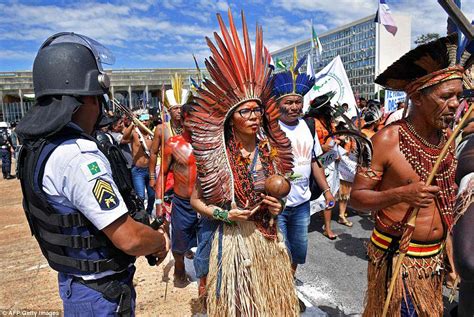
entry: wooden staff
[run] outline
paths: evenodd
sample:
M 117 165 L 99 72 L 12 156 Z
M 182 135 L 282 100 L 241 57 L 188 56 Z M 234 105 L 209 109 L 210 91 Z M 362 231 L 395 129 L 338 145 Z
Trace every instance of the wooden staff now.
M 165 189 L 164 170 L 163 166 L 164 158 L 165 136 L 165 86 L 166 85 L 162 84 L 161 93 L 161 119 L 162 123 L 161 128 L 161 142 L 160 146 L 161 156 L 160 168 L 161 184 L 161 193 L 159 193 L 161 197 L 160 198 L 163 203 Z
M 163 82 L 161 89 L 161 115 L 160 113 L 162 123 L 161 126 L 161 136 L 160 153 L 161 151 L 160 160 L 160 166 L 161 192 L 157 194 L 159 194 L 162 204 L 162 212 L 164 207 L 164 197 L 165 189 L 164 170 L 163 166 L 164 158 L 164 154 L 165 132 L 165 86 Z M 168 284 L 169 278 L 167 278 L 166 281 L 164 295 L 165 302 L 167 298 Z
M 139 121 L 131 111 L 120 104 L 116 99 L 112 99 L 112 101 L 116 108 L 118 108 L 120 112 L 124 113 L 127 116 L 133 121 L 133 123 L 141 128 L 148 134 L 152 137 L 153 137 L 153 132 L 140 121 Z
M 399 274 L 402 262 L 407 253 L 409 244 L 411 240 L 415 227 L 416 219 L 420 208 L 416 208 L 408 219 L 407 225 L 404 230 L 400 240 L 399 253 L 395 267 L 393 271 L 389 288 L 385 302 L 382 317 L 386 317 L 396 281 Z M 448 152 L 450 144 L 454 141 L 473 109 L 472 104 L 471 104 L 466 112 L 444 146 L 428 178 L 425 183 L 428 187 L 432 182 L 442 161 Z

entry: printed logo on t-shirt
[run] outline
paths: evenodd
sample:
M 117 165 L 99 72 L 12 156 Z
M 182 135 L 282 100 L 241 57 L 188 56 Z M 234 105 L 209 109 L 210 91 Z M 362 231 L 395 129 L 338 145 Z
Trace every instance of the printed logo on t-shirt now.
M 297 141 L 293 143 L 293 147 L 294 161 L 295 165 L 302 166 L 309 165 L 311 164 L 312 150 L 312 144 L 308 144 L 307 142 L 296 140 Z

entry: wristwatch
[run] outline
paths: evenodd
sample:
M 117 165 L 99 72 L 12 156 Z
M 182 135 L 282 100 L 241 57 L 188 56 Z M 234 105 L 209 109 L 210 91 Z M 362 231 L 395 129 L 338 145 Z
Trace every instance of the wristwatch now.
M 163 203 L 162 199 L 159 199 L 159 198 L 155 200 L 155 205 L 161 205 Z

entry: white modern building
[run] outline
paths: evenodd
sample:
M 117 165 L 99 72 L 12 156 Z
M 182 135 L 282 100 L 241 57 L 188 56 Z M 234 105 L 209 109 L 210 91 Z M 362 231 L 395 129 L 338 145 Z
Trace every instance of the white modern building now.
M 407 16 L 394 14 L 393 17 L 397 25 L 398 30 L 395 36 L 388 32 L 383 25 L 374 22 L 375 14 L 321 34 L 319 36 L 323 51 L 319 64 L 314 55 L 313 62 L 316 72 L 332 61 L 336 56 L 340 55 L 355 95 L 369 99 L 374 98 L 380 87 L 374 83 L 374 79 L 397 59 L 410 50 L 411 46 L 411 16 Z M 297 47 L 298 58 L 308 53 L 311 47 L 311 38 L 291 45 L 271 53 L 274 61 L 281 60 L 287 65 L 291 65 L 293 58 L 293 49 Z

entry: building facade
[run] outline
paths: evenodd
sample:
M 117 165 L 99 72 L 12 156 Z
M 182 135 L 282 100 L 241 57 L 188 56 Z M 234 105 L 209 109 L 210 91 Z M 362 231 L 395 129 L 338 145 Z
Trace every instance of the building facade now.
M 375 77 L 397 59 L 410 50 L 411 44 L 411 16 L 393 15 L 397 24 L 398 30 L 395 36 L 386 31 L 384 27 L 374 22 L 375 14 L 342 26 L 319 35 L 322 48 L 322 56 L 318 59 L 313 53 L 313 66 L 316 72 L 320 71 L 323 67 L 330 63 L 336 56 L 340 56 L 351 84 L 355 96 L 371 99 L 376 96 L 380 88 L 374 82 Z M 293 51 L 296 46 L 299 59 L 310 52 L 311 46 L 311 38 L 291 45 L 271 53 L 274 61 L 281 60 L 286 65 L 291 65 L 293 58 Z
M 183 77 L 184 88 L 189 88 L 189 76 L 197 81 L 197 69 L 128 69 L 122 70 L 118 70 L 105 70 L 111 79 L 110 95 L 119 100 L 123 104 L 131 108 L 143 106 L 144 101 L 150 107 L 157 107 L 160 98 L 162 85 L 165 85 L 165 89 L 171 89 L 171 77 L 176 73 Z M 32 71 L 21 71 L 19 72 L 0 72 L 0 121 L 4 121 L 11 122 L 20 120 L 24 115 L 34 104 L 34 95 L 32 75 Z M 209 76 L 206 72 L 204 75 Z

